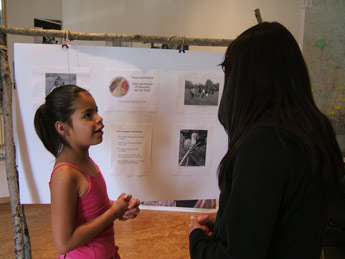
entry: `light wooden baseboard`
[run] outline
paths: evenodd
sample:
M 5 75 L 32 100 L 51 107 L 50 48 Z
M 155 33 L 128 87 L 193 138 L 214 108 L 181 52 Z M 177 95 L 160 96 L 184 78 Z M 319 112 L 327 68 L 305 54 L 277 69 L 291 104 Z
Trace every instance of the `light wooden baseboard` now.
M 0 203 L 9 203 L 10 202 L 10 198 L 8 197 L 3 197 L 1 198 L 0 199 Z

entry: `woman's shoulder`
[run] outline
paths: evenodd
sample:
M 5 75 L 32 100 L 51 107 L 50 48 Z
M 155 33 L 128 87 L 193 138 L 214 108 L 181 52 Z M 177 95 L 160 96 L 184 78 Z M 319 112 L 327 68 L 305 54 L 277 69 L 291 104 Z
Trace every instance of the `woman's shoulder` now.
M 240 147 L 246 146 L 251 147 L 259 146 L 262 147 L 277 143 L 278 138 L 276 130 L 273 124 L 256 124 L 251 127 L 241 136 L 240 141 Z
M 295 143 L 299 145 L 303 142 L 296 132 L 290 127 L 282 123 L 276 125 L 271 117 L 265 117 L 255 123 L 248 129 L 246 134 L 243 136 L 243 140 L 250 142 L 254 141 L 254 142 L 264 142 L 271 141 L 277 144 L 282 144 L 282 142 L 284 146 Z
M 240 142 L 239 149 L 245 152 L 249 152 L 249 151 L 260 154 L 260 156 L 284 157 L 288 158 L 294 153 L 302 156 L 306 155 L 307 151 L 306 147 L 301 139 L 290 129 L 286 127 L 282 126 L 277 127 L 272 123 L 265 122 L 257 124 L 250 128 L 247 132 L 242 138 Z

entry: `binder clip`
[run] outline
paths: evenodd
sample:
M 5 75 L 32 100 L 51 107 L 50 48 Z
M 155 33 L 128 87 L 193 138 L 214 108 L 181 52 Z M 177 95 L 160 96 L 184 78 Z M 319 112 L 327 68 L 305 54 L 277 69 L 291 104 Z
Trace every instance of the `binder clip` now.
M 182 53 L 180 52 L 185 53 L 184 47 L 184 43 L 185 37 L 183 37 L 183 40 L 179 50 L 179 53 Z
M 69 44 L 67 43 L 68 41 L 68 30 L 64 30 L 64 36 L 63 41 L 62 48 L 64 48 L 68 49 L 69 48 Z

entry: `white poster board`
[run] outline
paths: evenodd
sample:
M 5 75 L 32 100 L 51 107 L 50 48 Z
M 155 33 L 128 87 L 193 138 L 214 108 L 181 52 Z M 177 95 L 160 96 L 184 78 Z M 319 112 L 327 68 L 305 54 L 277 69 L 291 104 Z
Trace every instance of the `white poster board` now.
M 20 198 L 22 203 L 50 203 L 50 193 L 48 184 L 55 159 L 44 147 L 35 133 L 33 122 L 34 113 L 39 105 L 44 102 L 45 94 L 63 81 L 72 82 L 89 90 L 95 99 L 105 125 L 102 144 L 90 147 L 90 156 L 99 166 L 106 180 L 109 197 L 114 200 L 122 192 L 131 193 L 142 201 L 163 200 L 208 199 L 218 198 L 217 167 L 227 148 L 227 137 L 217 118 L 217 112 L 223 85 L 223 74 L 219 65 L 222 61 L 224 54 L 218 53 L 187 51 L 181 54 L 176 50 L 147 49 L 85 46 L 71 46 L 67 49 L 57 45 L 23 44 L 14 44 L 15 77 L 16 87 L 14 91 L 15 101 L 15 137 L 20 189 Z

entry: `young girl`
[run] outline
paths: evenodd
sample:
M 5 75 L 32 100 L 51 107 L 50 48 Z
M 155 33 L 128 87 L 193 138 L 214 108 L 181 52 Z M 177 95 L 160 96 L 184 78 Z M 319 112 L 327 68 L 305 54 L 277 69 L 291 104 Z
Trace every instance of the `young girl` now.
M 139 199 L 133 199 L 131 195 L 122 194 L 116 201 L 110 201 L 108 197 L 105 182 L 99 169 L 89 156 L 88 150 L 91 145 L 96 145 L 102 142 L 103 131 L 104 127 L 102 117 L 98 115 L 96 103 L 88 91 L 74 85 L 65 85 L 53 90 L 46 98 L 45 104 L 41 105 L 36 112 L 34 122 L 36 131 L 47 150 L 55 156 L 56 160 L 50 181 L 51 197 L 51 216 L 53 240 L 60 258 L 119 258 L 118 249 L 115 245 L 113 223 L 115 219 L 125 220 L 136 217 L 139 211 Z

